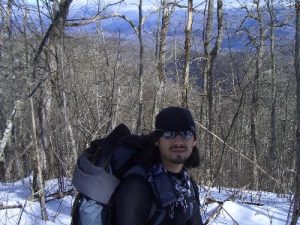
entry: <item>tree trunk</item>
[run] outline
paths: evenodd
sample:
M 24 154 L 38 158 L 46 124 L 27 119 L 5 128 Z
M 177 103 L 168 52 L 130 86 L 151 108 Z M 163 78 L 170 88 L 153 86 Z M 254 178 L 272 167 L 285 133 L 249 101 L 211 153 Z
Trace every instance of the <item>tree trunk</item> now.
M 16 106 L 17 108 L 16 104 L 11 114 L 8 118 L 6 122 L 6 128 L 3 133 L 2 138 L 0 141 L 0 177 L 0 181 L 5 182 L 6 180 L 6 174 L 8 170 L 6 170 L 5 165 L 5 157 L 4 150 L 8 142 L 11 137 L 12 132 L 13 124 L 14 117 L 16 113 Z
M 224 26 L 223 15 L 223 0 L 217 0 L 217 17 L 218 27 L 216 40 L 213 48 L 211 47 L 213 38 L 212 36 L 213 30 L 214 8 L 214 0 L 208 0 L 207 16 L 203 43 L 204 41 L 204 53 L 205 57 L 204 74 L 204 93 L 206 97 L 205 112 L 206 122 L 206 126 L 211 132 L 213 129 L 213 70 L 213 65 L 216 58 L 220 49 L 223 38 L 223 30 Z M 206 146 L 209 152 L 209 165 L 210 173 L 211 177 L 213 173 L 213 160 L 214 154 L 212 145 L 213 141 L 213 136 L 209 135 Z
M 39 67 L 40 68 L 47 67 L 46 62 L 44 66 L 39 65 L 42 63 L 42 59 L 41 55 L 44 51 L 47 45 L 49 49 L 53 49 L 53 44 L 56 40 L 60 41 L 59 36 L 63 31 L 70 5 L 73 0 L 61 0 L 60 2 L 56 1 L 52 2 L 54 6 L 56 4 L 58 11 L 54 14 L 52 22 L 44 36 L 42 41 L 39 46 L 38 50 L 33 60 L 33 72 L 32 74 L 33 82 L 37 82 L 37 85 L 32 89 L 33 83 L 30 84 L 29 91 L 30 104 L 31 108 L 32 132 L 32 138 L 34 145 L 34 150 L 32 154 L 32 158 L 34 166 L 34 184 L 34 190 L 38 196 L 40 201 L 42 213 L 42 219 L 48 220 L 48 218 L 45 207 L 45 197 L 43 189 L 43 182 L 42 169 L 40 155 L 40 151 L 38 143 L 38 139 L 36 131 L 37 128 L 35 118 L 35 113 L 34 108 L 33 97 L 32 97 L 43 82 L 42 80 L 36 80 Z M 49 74 L 44 75 L 44 71 L 41 71 L 44 76 L 45 81 Z M 50 64 L 52 63 L 50 60 Z M 56 8 L 55 6 L 52 7 Z
M 42 169 L 47 175 L 51 175 L 52 167 L 51 169 L 52 164 L 50 164 L 51 160 L 48 161 L 46 158 L 47 154 L 49 156 L 49 144 L 48 121 L 48 112 L 50 111 L 52 95 L 50 85 L 48 81 L 45 81 L 45 83 L 39 92 L 39 97 L 37 109 L 37 113 L 39 124 L 38 122 L 39 133 L 37 138 L 38 138 L 39 147 L 40 151 L 40 157 L 41 161 Z M 26 55 L 26 64 L 27 66 L 29 62 L 28 59 L 28 50 L 27 29 L 26 24 L 24 24 L 25 37 Z M 40 6 L 38 0 L 37 3 L 37 10 L 39 18 L 39 22 L 42 30 L 43 30 L 43 25 Z M 47 166 L 50 166 L 51 170 L 50 168 L 47 172 Z M 43 73 L 47 73 L 49 72 L 43 71 Z M 45 52 L 46 56 L 47 52 Z M 47 157 L 50 158 L 52 157 Z
M 63 113 L 65 124 L 66 132 L 67 130 L 70 140 L 70 145 L 72 156 L 72 160 L 71 164 L 75 163 L 78 157 L 77 151 L 75 138 L 73 133 L 73 129 L 71 124 L 69 116 L 69 112 L 67 104 L 67 98 L 64 90 L 62 91 L 63 109 Z
M 8 0 L 7 2 L 7 6 L 5 10 L 4 15 L 5 15 L 3 19 L 4 30 L 3 39 L 4 43 L 3 44 L 7 46 L 7 49 L 9 49 L 9 53 L 7 55 L 7 59 L 6 57 L 8 72 L 9 76 L 11 76 L 13 80 L 15 79 L 15 75 L 13 71 L 14 63 L 13 43 L 12 36 L 12 17 L 13 13 L 12 8 L 13 2 L 12 0 Z
M 272 171 L 273 166 L 272 165 L 272 161 L 273 163 L 276 158 L 276 92 L 275 79 L 276 75 L 275 56 L 275 35 L 274 31 L 275 27 L 275 18 L 274 5 L 273 0 L 269 0 L 267 3 L 268 10 L 270 18 L 270 41 L 271 63 L 271 89 L 272 93 L 271 108 L 270 107 L 271 115 L 271 120 L 270 124 L 271 130 L 270 140 L 269 157 L 268 163 L 269 171 Z
M 143 108 L 143 86 L 144 66 L 144 48 L 142 35 L 143 29 L 143 25 L 142 6 L 143 0 L 139 0 L 139 19 L 138 30 L 139 50 L 139 71 L 138 76 L 139 80 L 138 85 L 138 117 L 136 127 L 136 132 L 137 134 L 141 133 L 142 128 Z
M 250 124 L 251 129 L 250 133 L 251 137 L 250 139 L 251 145 L 253 152 L 253 162 L 254 160 L 253 169 L 253 181 L 252 186 L 254 190 L 258 190 L 259 186 L 258 177 L 257 159 L 257 155 L 259 151 L 259 146 L 257 136 L 257 117 L 258 107 L 259 85 L 259 80 L 261 76 L 261 72 L 263 61 L 263 57 L 265 49 L 265 32 L 266 32 L 264 28 L 263 21 L 263 17 L 261 14 L 260 4 L 260 0 L 259 0 L 255 2 L 256 6 L 257 17 L 256 20 L 258 21 L 259 25 L 259 32 L 258 43 L 256 43 L 256 49 L 257 53 L 256 62 L 256 68 L 253 83 L 253 89 L 251 103 L 251 111 L 250 115 L 251 125 Z
M 154 128 L 154 125 L 155 117 L 158 113 L 160 108 L 162 105 L 163 96 L 165 85 L 165 74 L 166 54 L 167 34 L 169 27 L 170 17 L 172 9 L 171 10 L 169 6 L 168 5 L 169 0 L 163 0 L 162 3 L 162 15 L 161 28 L 159 41 L 158 48 L 158 53 L 157 70 L 158 74 L 157 78 L 158 82 L 157 88 L 153 105 L 152 120 L 152 128 Z
M 116 105 L 115 110 L 112 121 L 112 128 L 115 128 L 117 124 L 118 116 L 119 108 L 121 97 L 121 86 L 119 86 L 118 89 L 117 94 Z
M 257 91 L 256 84 L 254 84 L 254 87 L 252 95 L 251 106 L 251 110 L 250 119 L 251 123 L 250 128 L 250 133 L 251 137 L 250 139 L 252 151 L 253 168 L 252 173 L 253 177 L 252 182 L 252 187 L 254 190 L 258 190 L 258 185 L 259 185 L 258 181 L 258 177 L 257 158 L 258 147 L 257 144 L 257 133 L 256 135 L 257 130 L 256 126 L 257 122 L 257 108 L 258 110 L 257 101 Z
M 35 179 L 34 177 L 33 187 L 34 195 L 35 195 L 39 198 L 41 207 L 41 213 L 42 219 L 47 221 L 48 217 L 45 206 L 45 197 L 43 184 L 42 167 L 40 157 L 40 152 L 39 150 L 37 137 L 36 130 L 35 112 L 34 108 L 33 97 L 31 97 L 30 100 L 31 112 L 32 132 L 32 138 L 34 145 L 33 147 L 34 149 L 32 156 L 34 171 Z M 31 88 L 29 88 L 29 92 L 31 92 Z
M 157 18 L 157 25 L 155 35 L 155 64 L 159 63 L 158 62 L 160 49 L 160 45 L 161 29 L 161 19 L 162 9 L 163 8 L 159 7 Z
M 291 225 L 296 225 L 299 218 L 300 212 L 300 1 L 296 0 L 295 4 L 296 8 L 296 25 L 295 46 L 295 63 L 294 61 L 296 79 L 297 83 L 296 90 L 296 100 L 297 98 L 296 107 L 296 129 L 297 127 L 296 134 L 296 178 L 295 176 L 296 189 L 294 199 L 293 215 L 292 218 Z
M 64 57 L 64 23 L 57 23 L 53 31 L 53 36 L 51 42 L 50 49 L 52 49 L 52 52 L 56 52 L 56 57 L 50 57 L 50 64 L 53 65 L 53 68 L 57 68 L 57 72 L 58 80 L 60 80 L 64 83 L 67 79 L 65 73 L 65 66 L 66 68 Z M 71 161 L 68 165 L 73 165 L 76 161 L 78 157 L 76 143 L 71 122 L 70 120 L 68 102 L 64 85 L 59 91 L 61 91 L 62 112 L 65 124 L 65 129 L 67 133 L 69 141 L 67 144 L 69 143 L 71 155 Z M 55 17 L 61 13 L 60 10 L 62 8 L 55 6 L 55 0 L 52 7 L 53 9 L 53 22 L 55 19 Z M 62 18 L 63 22 L 67 18 Z
M 181 104 L 183 108 L 184 107 L 188 108 L 188 101 L 189 81 L 189 77 L 190 61 L 191 37 L 192 26 L 193 18 L 193 0 L 188 0 L 188 16 L 185 33 L 185 61 L 184 68 L 182 94 L 182 100 Z
M 118 72 L 120 60 L 120 53 L 121 49 L 120 42 L 121 38 L 119 36 L 118 45 L 118 50 L 115 63 L 114 62 L 113 69 L 113 75 L 111 89 L 111 99 L 109 117 L 110 121 L 109 122 L 109 127 L 111 131 L 114 127 L 115 128 L 117 120 L 117 113 L 119 105 L 120 97 L 120 91 L 121 91 L 120 87 L 121 86 L 117 87 L 117 76 Z M 117 92 L 117 95 L 115 98 L 115 92 Z M 106 57 L 107 59 L 108 61 L 108 57 Z M 106 53 L 106 48 L 105 51 Z
M 40 91 L 39 101 L 38 108 L 39 132 L 40 153 L 41 157 L 41 162 L 43 171 L 47 171 L 47 164 L 46 155 L 49 151 L 49 143 L 48 136 L 49 138 L 48 127 L 48 112 L 50 112 L 51 102 L 52 97 L 51 88 L 48 82 L 44 82 L 46 83 Z
M 166 54 L 166 50 L 167 32 L 168 32 L 170 19 L 171 11 L 168 5 L 168 0 L 163 0 L 162 3 L 162 20 L 159 45 L 158 60 L 157 68 L 158 72 L 158 78 L 159 82 L 163 82 L 165 79 L 165 72 Z

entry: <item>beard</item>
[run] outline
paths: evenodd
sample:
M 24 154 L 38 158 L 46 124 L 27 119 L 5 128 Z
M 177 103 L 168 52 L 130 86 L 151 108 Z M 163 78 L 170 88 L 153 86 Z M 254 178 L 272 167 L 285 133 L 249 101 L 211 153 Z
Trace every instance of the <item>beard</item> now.
M 165 157 L 167 160 L 175 164 L 183 164 L 187 161 L 191 154 L 185 154 L 177 153 L 179 154 L 170 155 Z M 183 145 L 179 145 L 181 146 L 172 146 L 171 145 L 170 150 L 172 150 L 172 148 L 182 148 L 186 150 L 187 150 L 187 147 Z
M 176 164 L 184 164 L 187 160 L 189 157 L 185 157 L 180 155 L 177 155 L 177 156 L 173 158 L 169 158 L 168 160 L 173 163 Z

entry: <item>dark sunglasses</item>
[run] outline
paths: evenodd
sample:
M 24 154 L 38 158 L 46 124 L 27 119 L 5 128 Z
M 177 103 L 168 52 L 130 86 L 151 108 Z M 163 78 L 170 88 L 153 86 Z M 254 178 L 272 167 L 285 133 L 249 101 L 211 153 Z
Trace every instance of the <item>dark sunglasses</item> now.
M 166 138 L 167 139 L 173 139 L 178 135 L 183 139 L 190 139 L 194 137 L 194 133 L 190 130 L 186 130 L 184 131 L 163 131 L 162 133 L 162 137 Z

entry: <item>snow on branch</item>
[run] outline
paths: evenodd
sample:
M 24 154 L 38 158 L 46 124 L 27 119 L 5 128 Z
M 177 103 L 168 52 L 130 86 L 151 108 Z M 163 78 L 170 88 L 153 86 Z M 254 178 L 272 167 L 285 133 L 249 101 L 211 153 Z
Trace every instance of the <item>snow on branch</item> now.
M 23 205 L 20 204 L 6 205 L 4 203 L 0 202 L 0 210 L 7 209 L 19 208 L 23 208 Z

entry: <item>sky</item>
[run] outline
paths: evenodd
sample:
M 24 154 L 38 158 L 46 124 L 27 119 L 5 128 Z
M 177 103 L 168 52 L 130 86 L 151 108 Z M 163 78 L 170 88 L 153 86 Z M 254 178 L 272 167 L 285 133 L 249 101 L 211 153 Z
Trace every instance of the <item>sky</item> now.
M 205 220 L 219 207 L 219 203 L 204 204 L 206 198 L 211 198 L 219 201 L 223 201 L 234 196 L 235 201 L 225 201 L 221 210 L 217 217 L 212 220 L 208 225 L 232 225 L 236 224 L 241 225 L 285 225 L 287 220 L 292 196 L 288 195 L 278 195 L 273 193 L 263 192 L 254 192 L 246 190 L 209 188 L 201 185 L 200 192 L 200 197 L 202 206 L 200 211 L 204 220 Z M 59 199 L 55 199 L 47 197 L 46 209 L 50 220 L 46 222 L 41 219 L 39 202 L 31 200 L 30 184 L 32 177 L 28 177 L 13 183 L 0 183 L 0 206 L 15 205 L 22 205 L 24 208 L 4 209 L 0 210 L 0 225 L 30 225 L 34 224 L 39 225 L 69 225 L 71 221 L 71 207 L 75 197 L 69 195 Z M 47 196 L 58 191 L 58 184 L 57 179 L 46 181 L 45 192 Z M 65 191 L 70 190 L 71 186 L 70 180 L 65 179 Z M 297 225 L 300 225 L 299 219 Z

